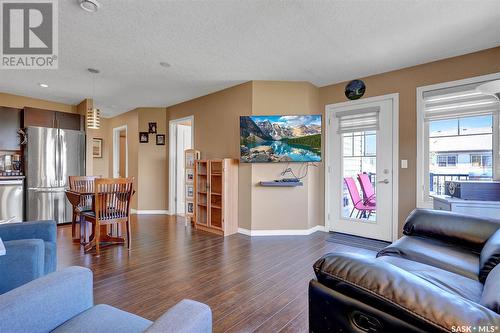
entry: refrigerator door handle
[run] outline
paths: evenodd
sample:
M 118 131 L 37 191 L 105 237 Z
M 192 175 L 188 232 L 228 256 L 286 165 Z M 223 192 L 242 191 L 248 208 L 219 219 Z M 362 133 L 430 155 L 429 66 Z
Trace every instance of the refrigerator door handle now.
M 55 154 L 54 152 L 55 166 L 55 178 L 54 180 L 55 184 L 51 186 L 56 187 L 60 186 L 59 185 L 59 165 L 60 161 L 59 152 L 59 132 L 60 131 L 56 130 L 56 134 L 54 140 L 54 148 Z
M 59 156 L 58 171 L 58 185 L 56 186 L 60 187 L 63 186 L 62 173 L 63 175 L 63 165 L 64 157 L 62 154 L 62 134 L 61 130 L 58 130 L 58 137 L 57 135 L 58 141 L 58 152 L 57 156 Z

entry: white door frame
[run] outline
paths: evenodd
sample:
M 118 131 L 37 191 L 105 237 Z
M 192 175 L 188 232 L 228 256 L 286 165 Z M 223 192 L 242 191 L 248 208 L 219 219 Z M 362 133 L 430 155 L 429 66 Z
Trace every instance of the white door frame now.
M 114 179 L 119 177 L 119 172 L 120 150 L 120 131 L 125 130 L 126 139 L 125 142 L 125 177 L 128 177 L 128 132 L 127 125 L 123 125 L 115 128 L 113 128 L 113 166 L 112 170 L 114 171 L 112 175 Z
M 335 109 L 348 106 L 362 106 L 363 104 L 376 102 L 386 100 L 391 100 L 393 107 L 393 157 L 393 176 L 392 189 L 393 193 L 392 231 L 392 242 L 398 239 L 399 224 L 398 207 L 399 175 L 399 93 L 394 93 L 385 95 L 338 103 L 330 104 L 325 106 L 325 116 L 326 120 L 325 129 L 325 137 L 324 152 L 326 165 L 325 166 L 325 227 L 329 232 L 333 224 L 331 210 L 331 199 L 330 190 L 332 182 L 332 172 L 333 156 L 330 156 L 329 137 L 333 135 L 329 133 L 329 126 L 332 120 Z
M 177 208 L 175 202 L 176 187 L 175 189 L 176 179 L 175 169 L 176 170 L 177 151 L 176 147 L 177 143 L 177 134 L 176 125 L 185 121 L 188 120 L 191 122 L 191 128 L 192 146 L 194 147 L 195 144 L 194 137 L 195 130 L 194 115 L 176 119 L 174 119 L 169 121 L 169 206 L 168 210 L 170 215 L 175 215 Z

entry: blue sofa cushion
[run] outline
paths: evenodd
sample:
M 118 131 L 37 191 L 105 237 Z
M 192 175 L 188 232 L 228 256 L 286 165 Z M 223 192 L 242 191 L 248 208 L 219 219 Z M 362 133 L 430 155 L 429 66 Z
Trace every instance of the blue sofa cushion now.
M 33 260 L 26 255 L 26 251 L 22 252 L 23 257 L 17 256 L 17 260 L 10 260 L 8 266 L 5 261 L 10 255 L 14 255 L 17 250 L 13 249 L 6 254 L 3 259 L 3 263 L 0 261 L 0 277 L 3 272 L 17 271 L 18 279 L 22 279 L 26 283 L 34 279 L 53 272 L 56 270 L 57 262 L 57 248 L 56 244 L 57 234 L 57 230 L 55 221 L 45 220 L 47 221 L 35 221 L 16 223 L 0 224 L 0 238 L 5 242 L 27 240 L 37 240 L 42 242 L 44 257 L 43 264 L 45 265 L 42 274 L 34 274 L 27 271 Z M 0 288 L 0 294 L 19 286 L 21 284 L 14 283 L 8 288 L 7 281 L 3 281 L 4 288 Z M 24 272 L 28 272 L 25 277 L 20 274 Z M 20 267 L 26 264 L 27 268 Z
M 42 333 L 50 332 L 70 319 L 89 309 L 93 306 L 93 284 L 92 273 L 89 269 L 81 267 L 68 267 L 60 271 L 41 277 L 1 295 L 0 296 L 0 332 L 17 333 L 17 332 Z
M 143 333 L 148 327 L 152 325 L 152 322 L 136 315 L 129 313 L 107 305 L 100 304 L 85 311 L 69 320 L 51 332 L 58 333 L 66 332 L 71 333 L 85 332 L 100 333 L 118 332 L 123 333 Z
M 212 315 L 210 307 L 208 305 L 192 300 L 184 299 L 169 310 L 158 319 L 154 323 L 145 333 L 162 333 L 166 332 L 189 333 L 212 333 Z
M 24 239 L 41 239 L 48 242 L 52 242 L 56 243 L 57 237 L 57 230 L 56 223 L 51 220 L 45 220 L 41 221 L 32 221 L 16 223 L 9 223 L 0 225 L 0 237 L 4 241 Z
M 45 275 L 50 273 L 55 272 L 57 264 L 57 247 L 56 243 L 52 242 L 48 242 L 46 241 L 44 242 L 45 248 L 44 255 L 45 259 L 44 266 L 45 264 L 44 271 Z
M 45 247 L 44 242 L 40 239 L 27 239 L 23 240 L 17 240 L 5 241 L 4 245 L 6 249 L 6 255 L 0 256 L 0 295 L 40 277 L 45 275 L 44 261 L 45 251 Z

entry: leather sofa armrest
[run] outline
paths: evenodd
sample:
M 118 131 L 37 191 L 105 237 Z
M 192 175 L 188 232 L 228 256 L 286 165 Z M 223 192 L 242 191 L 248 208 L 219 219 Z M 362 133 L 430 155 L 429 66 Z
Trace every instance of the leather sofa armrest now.
M 181 332 L 186 333 L 190 332 L 205 333 L 212 333 L 212 315 L 210 307 L 208 305 L 195 301 L 184 299 L 169 310 L 153 323 L 146 331 L 146 333 Z
M 500 227 L 500 220 L 488 219 L 444 211 L 424 209 L 415 209 L 407 218 L 403 230 L 404 234 L 410 236 L 418 236 L 436 239 L 451 243 L 464 248 L 469 248 L 479 253 L 487 241 Z
M 19 287 L 4 294 L 0 295 L 0 332 L 50 332 L 70 319 L 93 306 L 93 281 L 92 272 L 87 268 L 73 266 L 44 276 Z
M 479 280 L 484 283 L 490 271 L 494 269 L 500 262 L 500 228 L 489 238 L 482 250 L 480 254 Z
M 434 328 L 438 331 L 449 331 L 455 326 L 479 326 L 500 325 L 500 317 L 492 311 L 478 304 L 452 294 L 414 275 L 388 263 L 369 257 L 345 253 L 328 254 L 315 263 L 314 268 L 318 281 L 323 285 L 341 294 L 357 299 L 361 302 L 369 304 L 375 308 L 382 309 L 388 313 L 392 312 L 395 316 L 412 318 Z
M 24 239 L 42 239 L 43 241 L 56 243 L 56 225 L 55 221 L 51 220 L 44 220 L 42 221 L 34 221 L 15 223 L 8 223 L 0 225 L 0 237 L 4 241 Z

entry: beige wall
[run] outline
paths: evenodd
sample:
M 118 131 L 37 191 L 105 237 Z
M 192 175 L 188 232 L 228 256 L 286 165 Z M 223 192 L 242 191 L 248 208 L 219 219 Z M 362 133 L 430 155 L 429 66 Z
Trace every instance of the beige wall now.
M 252 83 L 248 82 L 224 90 L 173 106 L 167 107 L 167 121 L 194 115 L 194 149 L 200 150 L 203 159 L 218 158 L 239 158 L 239 116 L 252 114 Z M 250 184 L 251 172 L 249 165 L 240 165 L 239 172 L 239 226 L 250 229 L 251 222 L 250 218 L 251 198 Z M 168 157 L 168 141 L 166 151 Z
M 135 177 L 138 191 L 132 202 L 132 207 L 142 209 L 168 209 L 168 120 L 194 115 L 195 148 L 202 152 L 202 158 L 239 158 L 239 116 L 255 114 L 295 114 L 324 113 L 325 105 L 346 101 L 343 93 L 346 82 L 318 88 L 307 82 L 281 82 L 255 81 L 242 84 L 176 105 L 165 108 L 143 108 L 134 110 L 110 119 L 103 119 L 103 127 L 99 130 L 88 133 L 89 138 L 102 137 L 104 141 L 103 160 L 90 159 L 92 174 L 112 175 L 112 128 L 128 125 L 129 175 Z M 401 169 L 399 183 L 399 222 L 401 226 L 407 214 L 416 206 L 416 87 L 500 72 L 500 47 L 475 53 L 363 78 L 367 86 L 366 97 L 398 93 L 400 102 L 399 147 L 399 159 L 408 159 L 409 169 Z M 241 164 L 239 174 L 239 226 L 248 229 L 304 229 L 324 224 L 324 166 L 321 162 L 317 167 L 311 167 L 303 188 L 285 189 L 269 189 L 256 186 L 259 181 L 277 178 L 285 164 Z M 0 105 L 20 108 L 27 106 L 70 112 L 80 112 L 90 104 L 75 106 L 0 93 Z M 157 121 L 160 132 L 166 133 L 167 146 L 155 146 L 155 137 L 150 135 L 150 144 L 140 145 L 138 141 L 138 131 L 147 131 L 148 121 Z M 300 164 L 293 164 L 295 171 Z
M 251 165 L 252 172 L 251 189 L 251 230 L 300 229 L 307 229 L 318 224 L 319 212 L 321 200 L 318 200 L 318 181 L 322 164 L 318 162 L 318 167 L 310 166 L 308 175 L 302 181 L 304 185 L 300 187 L 271 188 L 259 186 L 259 181 L 267 181 L 281 178 L 280 173 L 289 165 L 299 177 L 299 168 L 303 167 L 304 163 L 279 163 L 273 164 L 267 163 L 261 164 L 257 163 Z M 287 115 L 318 114 L 318 87 L 306 82 L 253 81 L 252 115 Z
M 99 134 L 103 137 L 103 158 L 100 165 L 96 165 L 96 159 L 94 159 L 94 174 L 112 177 L 113 173 L 113 129 L 126 125 L 127 127 L 127 136 L 126 140 L 128 147 L 128 177 L 134 177 L 136 193 L 132 199 L 131 208 L 139 210 L 167 210 L 167 195 L 168 191 L 166 174 L 167 170 L 167 161 L 166 146 L 156 146 L 156 135 L 150 134 L 148 144 L 139 144 L 139 131 L 148 131 L 148 122 L 156 122 L 159 134 L 166 134 L 166 108 L 138 108 L 115 117 L 103 119 L 105 125 L 101 127 Z
M 30 107 L 51 110 L 63 112 L 76 113 L 78 112 L 76 105 L 72 105 L 45 100 L 22 96 L 5 93 L 0 93 L 0 106 L 10 107 L 17 108 L 21 109 L 25 107 Z
M 319 88 L 305 82 L 281 82 L 253 81 L 168 108 L 168 120 L 195 114 L 195 144 L 197 149 L 201 150 L 204 158 L 219 157 L 239 157 L 237 144 L 239 135 L 237 121 L 239 115 L 258 114 L 285 114 L 324 113 L 325 105 L 346 101 L 344 94 L 345 82 Z M 365 97 L 369 97 L 399 92 L 400 107 L 399 142 L 399 158 L 409 160 L 409 169 L 400 169 L 399 196 L 399 218 L 400 230 L 406 216 L 416 205 L 416 87 L 493 73 L 500 72 L 500 47 L 492 49 L 395 71 L 363 78 L 367 86 Z M 274 192 L 257 186 L 258 181 L 277 178 L 284 166 L 280 164 L 240 164 L 239 189 L 240 227 L 250 229 L 305 229 L 324 224 L 324 166 L 321 162 L 317 167 L 311 167 L 303 188 L 295 189 L 278 189 Z
M 239 115 L 251 115 L 252 91 L 252 83 L 248 82 L 227 89 L 186 102 L 172 106 L 167 107 L 167 119 L 172 120 L 194 115 L 195 145 L 196 149 L 200 150 L 204 159 L 226 157 L 239 158 Z
M 127 127 L 128 161 L 128 177 L 135 177 L 134 189 L 138 189 L 139 179 L 138 161 L 139 157 L 139 143 L 138 134 L 139 130 L 138 123 L 139 119 L 138 114 L 138 109 L 133 110 L 115 117 L 106 119 L 106 131 L 104 141 L 104 145 L 107 149 L 108 170 L 108 174 L 111 178 L 113 174 L 113 129 L 119 127 L 126 125 Z M 138 198 L 140 194 L 138 190 L 133 197 L 131 203 L 131 208 L 136 209 L 138 208 Z
M 416 152 L 417 148 L 416 117 L 416 91 L 417 87 L 493 73 L 500 72 L 500 47 L 492 49 L 407 68 L 377 75 L 362 78 L 367 87 L 365 97 L 369 97 L 395 93 L 399 93 L 399 159 L 408 159 L 408 169 L 399 169 L 399 220 L 400 230 L 408 213 L 416 207 Z M 344 94 L 345 82 L 319 88 L 319 111 L 324 112 L 325 105 L 346 101 Z
M 139 174 L 138 183 L 138 210 L 168 210 L 167 153 L 167 145 L 156 145 L 156 134 L 149 134 L 149 143 L 138 143 L 138 169 Z M 138 116 L 138 131 L 141 132 L 148 132 L 148 122 L 157 122 L 157 134 L 166 134 L 167 127 L 166 108 L 137 108 Z M 138 132 L 130 133 L 137 142 L 138 142 Z
M 92 175 L 95 175 L 104 177 L 108 177 L 111 175 L 110 170 L 110 163 L 109 159 L 111 147 L 111 143 L 108 134 L 110 130 L 109 127 L 109 120 L 105 118 L 101 118 L 101 125 L 100 129 L 96 130 L 87 130 L 87 137 L 91 137 L 90 140 L 90 144 L 92 144 L 92 138 L 99 138 L 103 140 L 102 145 L 102 158 L 93 158 L 91 146 L 87 149 L 87 154 L 89 154 L 92 159 Z
M 220 158 L 224 157 L 239 158 L 239 116 L 244 115 L 259 114 L 263 115 L 281 114 L 285 115 L 318 113 L 318 88 L 308 82 L 287 82 L 253 81 L 167 108 L 167 118 L 171 120 L 194 115 L 195 141 L 195 148 L 201 151 L 203 158 Z M 318 189 L 318 183 L 321 178 L 321 167 L 311 167 L 308 177 L 304 181 L 304 186 L 295 188 L 265 188 L 257 185 L 262 180 L 270 180 L 278 178 L 286 164 L 251 164 L 241 163 L 239 169 L 239 227 L 247 229 L 306 229 L 317 224 L 322 204 Z M 297 171 L 300 165 L 292 163 L 291 166 Z

